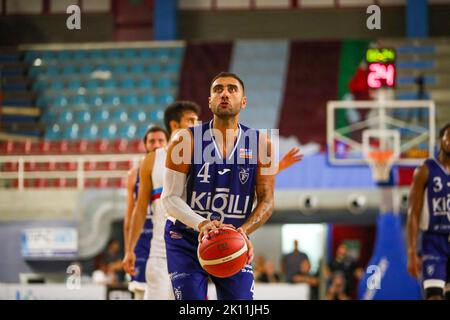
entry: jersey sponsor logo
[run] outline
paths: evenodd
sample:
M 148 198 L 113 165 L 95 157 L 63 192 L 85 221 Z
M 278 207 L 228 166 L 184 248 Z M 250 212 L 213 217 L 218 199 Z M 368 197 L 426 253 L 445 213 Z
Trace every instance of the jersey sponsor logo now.
M 239 177 L 241 184 L 245 184 L 247 181 L 249 177 L 249 169 L 241 168 L 240 172 L 239 173 Z
M 172 231 L 169 232 L 171 238 L 174 239 L 182 239 L 182 235 L 176 232 Z
M 222 170 L 220 170 L 218 171 L 219 175 L 224 175 L 226 173 L 231 171 L 231 169 L 226 168 Z
M 214 195 L 210 192 L 201 192 L 193 191 L 191 196 L 190 207 L 198 213 L 201 212 L 208 212 L 209 217 L 220 215 L 220 217 L 213 217 L 215 219 L 223 221 L 224 217 L 244 218 L 249 206 L 250 196 L 246 195 L 243 206 L 239 207 L 239 202 L 243 195 L 235 194 L 230 194 L 230 188 L 216 188 L 216 192 Z
M 450 196 L 446 197 L 442 197 L 433 197 L 432 200 L 432 211 L 434 216 L 443 216 L 447 215 L 450 222 Z

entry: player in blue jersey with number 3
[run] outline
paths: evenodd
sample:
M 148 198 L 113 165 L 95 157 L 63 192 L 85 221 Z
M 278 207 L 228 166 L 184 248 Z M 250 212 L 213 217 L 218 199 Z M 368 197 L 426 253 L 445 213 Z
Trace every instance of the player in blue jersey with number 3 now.
M 417 277 L 421 268 L 426 299 L 450 299 L 450 122 L 440 130 L 440 148 L 437 159 L 427 159 L 424 164 L 415 171 L 410 193 L 410 198 L 407 227 L 408 231 L 408 271 L 412 276 Z M 422 262 L 421 267 L 417 251 L 417 237 L 419 229 L 423 230 L 421 244 Z
M 166 160 L 166 169 L 162 197 L 162 202 L 169 216 L 166 226 L 165 236 L 168 268 L 172 282 L 175 298 L 181 300 L 205 300 L 207 293 L 208 274 L 201 268 L 197 256 L 198 242 L 210 232 L 215 232 L 222 225 L 231 225 L 237 229 L 247 241 L 248 250 L 248 264 L 237 274 L 228 278 L 210 277 L 216 286 L 218 299 L 253 299 L 253 286 L 254 282 L 251 264 L 253 257 L 253 247 L 248 236 L 268 220 L 273 211 L 274 177 L 277 172 L 270 153 L 271 144 L 268 138 L 257 131 L 239 123 L 239 114 L 246 106 L 247 101 L 244 92 L 244 84 L 237 75 L 230 73 L 221 73 L 212 80 L 210 89 L 209 106 L 214 116 L 212 120 L 196 127 L 180 131 L 170 142 Z

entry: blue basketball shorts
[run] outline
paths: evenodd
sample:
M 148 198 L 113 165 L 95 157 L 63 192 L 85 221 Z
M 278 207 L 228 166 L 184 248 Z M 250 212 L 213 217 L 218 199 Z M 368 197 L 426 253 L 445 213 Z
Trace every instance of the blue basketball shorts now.
M 423 232 L 422 237 L 422 272 L 424 283 L 424 288 L 435 287 L 445 288 L 445 282 L 450 283 L 450 234 L 442 234 L 427 232 Z
M 150 250 L 150 245 L 151 237 L 143 233 L 141 235 L 135 248 L 135 253 L 136 257 L 135 264 L 136 275 L 131 277 L 131 281 L 135 281 L 141 283 L 146 283 L 146 264 L 149 256 Z
M 240 272 L 233 276 L 228 278 L 219 278 L 209 275 L 201 266 L 197 258 L 198 236 L 198 232 L 188 228 L 177 220 L 174 224 L 171 220 L 167 220 L 165 231 L 165 235 L 168 269 L 171 280 L 175 298 L 177 300 L 207 300 L 208 280 L 209 277 L 216 286 L 217 298 L 220 300 L 253 300 L 254 282 L 252 266 L 247 264 Z

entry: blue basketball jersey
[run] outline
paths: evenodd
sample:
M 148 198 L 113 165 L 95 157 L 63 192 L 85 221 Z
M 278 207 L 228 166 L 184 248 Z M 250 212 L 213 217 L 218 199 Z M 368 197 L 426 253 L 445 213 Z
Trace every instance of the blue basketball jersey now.
M 146 265 L 149 255 L 150 251 L 150 246 L 153 233 L 153 225 L 151 211 L 151 207 L 149 203 L 146 219 L 144 226 L 137 243 L 135 249 L 136 260 L 135 264 L 136 272 L 136 276 L 132 276 L 132 281 L 136 281 L 138 282 L 145 283 L 146 281 L 145 275 Z M 140 182 L 139 175 L 139 169 L 135 182 L 133 195 L 136 202 L 138 197 L 139 183 Z
M 224 159 L 212 132 L 213 120 L 191 129 L 194 136 L 194 150 L 186 187 L 186 203 L 198 214 L 210 220 L 219 220 L 226 224 L 231 224 L 239 228 L 252 212 L 256 186 L 257 165 L 259 132 L 238 123 L 238 131 L 233 150 Z
M 150 232 L 145 232 L 146 229 L 151 229 L 153 228 L 152 219 L 151 205 L 152 197 L 151 199 L 148 207 L 146 219 L 144 227 L 143 233 L 148 233 Z M 133 194 L 135 202 L 137 201 L 138 197 L 139 185 L 140 181 L 139 172 L 139 168 L 135 183 L 134 188 Z
M 425 193 L 425 200 L 424 211 L 422 215 L 421 228 L 425 231 L 437 233 L 443 233 L 447 234 L 450 233 L 450 173 L 435 159 L 427 159 L 425 163 L 429 171 L 429 175 Z

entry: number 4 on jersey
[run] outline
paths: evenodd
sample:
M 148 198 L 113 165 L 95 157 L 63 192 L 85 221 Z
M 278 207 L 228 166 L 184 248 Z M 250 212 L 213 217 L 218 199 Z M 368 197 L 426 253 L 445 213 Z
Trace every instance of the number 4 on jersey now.
M 206 162 L 199 171 L 197 175 L 197 177 L 201 178 L 202 180 L 199 181 L 202 183 L 209 183 L 210 174 L 209 176 L 208 172 L 209 174 L 209 164 L 210 163 Z

